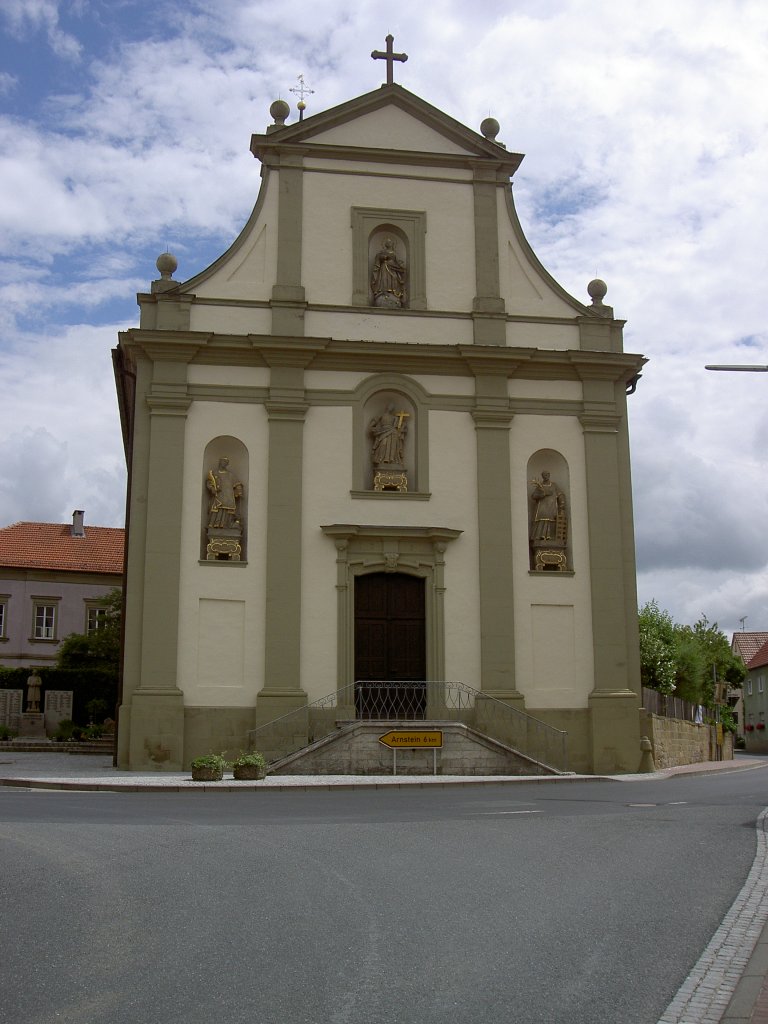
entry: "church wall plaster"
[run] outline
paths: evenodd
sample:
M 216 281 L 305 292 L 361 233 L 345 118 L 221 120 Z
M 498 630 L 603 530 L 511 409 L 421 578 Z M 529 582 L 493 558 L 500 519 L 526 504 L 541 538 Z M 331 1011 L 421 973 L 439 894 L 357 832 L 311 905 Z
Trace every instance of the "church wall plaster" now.
M 426 315 L 408 315 L 408 311 L 390 311 L 376 310 L 372 307 L 348 312 L 325 311 L 309 309 L 305 316 L 306 334 L 315 337 L 331 337 L 341 340 L 387 341 L 406 344 L 413 343 L 443 345 L 471 345 L 473 337 L 472 321 L 468 316 L 446 317 Z
M 580 424 L 574 418 L 549 416 L 518 416 L 514 418 L 511 436 L 513 545 L 521 557 L 515 559 L 515 621 L 521 625 L 517 630 L 516 655 L 518 686 L 525 695 L 527 708 L 585 707 L 593 681 L 594 661 L 592 633 L 590 558 L 587 533 L 584 440 Z M 535 572 L 530 569 L 530 496 L 532 475 L 549 466 L 552 478 L 568 492 L 569 572 Z M 550 681 L 551 675 L 542 662 L 542 653 L 537 649 L 532 626 L 534 614 L 539 632 L 565 616 L 573 623 L 573 653 L 566 678 L 556 685 Z M 537 684 L 542 679 L 546 682 L 542 691 Z
M 500 295 L 505 300 L 508 314 L 521 313 L 536 316 L 546 315 L 565 317 L 576 317 L 583 311 L 579 302 L 569 295 L 549 274 L 539 262 L 526 239 L 516 213 L 510 187 L 497 188 L 497 203 L 499 232 Z
M 506 325 L 506 346 L 513 348 L 528 347 L 558 350 L 578 350 L 580 346 L 579 334 L 577 325 L 508 321 Z M 510 308 L 510 313 L 517 313 L 516 309 Z
M 190 408 L 187 419 L 181 531 L 182 553 L 179 593 L 178 677 L 186 705 L 252 706 L 263 683 L 265 598 L 263 568 L 266 555 L 264 528 L 266 517 L 267 415 L 262 405 L 232 403 L 194 402 Z M 248 562 L 209 562 L 201 559 L 201 518 L 203 514 L 203 468 L 208 466 L 206 450 L 213 438 L 247 439 L 247 529 L 245 545 Z M 206 605 L 211 615 L 200 623 L 201 602 L 242 602 L 244 615 L 243 682 L 240 688 L 224 682 L 219 692 L 210 689 L 210 677 L 201 685 L 197 669 L 201 630 L 208 636 L 218 616 L 232 620 L 233 605 Z
M 226 334 L 269 334 L 271 330 L 271 310 L 267 307 L 196 303 L 191 306 L 190 330 Z
M 302 258 L 302 275 L 308 302 L 350 304 L 353 295 L 352 268 L 345 256 L 350 253 L 350 209 L 357 208 L 421 211 L 425 214 L 427 227 L 426 288 L 427 309 L 470 311 L 474 294 L 474 232 L 472 188 L 468 185 L 413 181 L 408 179 L 381 178 L 359 174 L 350 176 L 311 174 L 305 176 L 304 189 L 305 211 L 312 211 L 305 219 Z M 431 260 L 437 263 L 430 269 Z
M 270 172 L 263 181 L 254 211 L 238 237 L 233 244 L 208 271 L 203 273 L 199 281 L 193 278 L 189 283 L 194 294 L 199 297 L 227 298 L 269 301 L 276 278 L 277 244 L 278 174 Z
M 210 366 L 202 364 L 190 364 L 188 368 L 187 379 L 189 384 L 241 387 L 254 387 L 265 388 L 269 386 L 270 378 L 270 369 L 265 367 L 229 366 Z
M 340 146 L 349 145 L 357 147 L 386 148 L 397 138 L 397 149 L 427 152 L 473 155 L 469 150 L 419 121 L 415 120 L 412 115 L 392 106 L 379 109 L 356 117 L 353 122 L 332 127 L 313 136 L 313 142 Z

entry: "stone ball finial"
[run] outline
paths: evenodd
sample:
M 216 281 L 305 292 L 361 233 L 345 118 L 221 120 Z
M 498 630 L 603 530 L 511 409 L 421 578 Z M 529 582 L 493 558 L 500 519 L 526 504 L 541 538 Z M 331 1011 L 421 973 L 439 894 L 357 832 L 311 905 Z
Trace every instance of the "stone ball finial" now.
M 606 283 L 600 279 L 591 280 L 586 288 L 595 305 L 601 305 L 608 289 Z
M 275 125 L 279 126 L 283 126 L 290 113 L 290 107 L 288 103 L 282 99 L 278 99 L 271 104 L 269 111 L 274 120 Z
M 481 122 L 480 129 L 481 133 L 488 141 L 495 142 L 500 129 L 499 123 L 495 118 L 487 117 Z
M 174 255 L 167 251 L 159 256 L 156 261 L 157 270 L 160 272 L 161 278 L 166 280 L 170 279 L 177 268 L 178 262 Z

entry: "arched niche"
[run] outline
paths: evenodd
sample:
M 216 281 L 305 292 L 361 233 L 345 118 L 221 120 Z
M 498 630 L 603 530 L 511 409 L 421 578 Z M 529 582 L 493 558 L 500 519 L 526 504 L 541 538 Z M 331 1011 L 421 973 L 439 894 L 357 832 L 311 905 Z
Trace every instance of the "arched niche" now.
M 426 213 L 422 211 L 365 208 L 353 207 L 351 213 L 351 224 L 353 235 L 353 287 L 352 304 L 396 311 L 400 309 L 427 309 L 425 256 Z M 395 255 L 404 264 L 405 280 L 405 304 L 375 305 L 371 285 L 371 279 L 378 252 L 382 251 L 387 238 L 392 239 Z
M 428 498 L 428 395 L 418 384 L 406 377 L 394 374 L 383 374 L 367 379 L 356 390 L 353 401 L 353 497 Z
M 567 460 L 558 452 L 551 449 L 540 449 L 529 458 L 527 465 L 527 484 L 529 560 L 530 570 L 539 573 L 553 573 L 573 572 L 571 532 L 570 480 Z
M 201 561 L 225 563 L 242 562 L 247 560 L 249 476 L 249 459 L 247 447 L 237 438 L 227 435 L 221 435 L 211 440 L 205 448 L 201 474 Z

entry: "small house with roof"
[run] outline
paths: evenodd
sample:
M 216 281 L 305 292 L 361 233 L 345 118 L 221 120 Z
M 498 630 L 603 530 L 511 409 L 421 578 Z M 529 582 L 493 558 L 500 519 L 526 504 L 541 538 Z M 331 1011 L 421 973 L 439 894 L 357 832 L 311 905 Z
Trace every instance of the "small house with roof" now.
M 746 750 L 757 753 L 768 753 L 768 633 L 756 634 L 765 638 L 763 643 L 752 655 L 747 662 L 747 676 L 744 682 L 744 726 Z
M 0 665 L 12 668 L 49 665 L 55 662 L 61 641 L 71 633 L 88 633 L 96 630 L 104 613 L 104 598 L 113 588 L 122 586 L 125 531 L 121 528 L 84 526 L 84 511 L 76 510 L 71 523 L 19 522 L 0 529 Z
M 743 630 L 732 634 L 731 649 L 734 654 L 740 657 L 747 669 L 751 661 L 763 645 L 768 642 L 768 631 L 747 631 Z M 750 684 L 748 678 L 743 681 L 742 687 L 732 693 L 738 696 L 733 706 L 734 713 L 736 717 L 737 735 L 745 739 L 746 711 L 745 697 Z

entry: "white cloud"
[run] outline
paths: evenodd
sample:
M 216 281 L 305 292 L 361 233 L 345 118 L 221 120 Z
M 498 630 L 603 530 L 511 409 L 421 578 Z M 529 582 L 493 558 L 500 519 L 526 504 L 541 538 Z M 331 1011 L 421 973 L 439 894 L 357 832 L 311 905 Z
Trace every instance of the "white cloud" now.
M 59 22 L 59 4 L 54 0 L 4 0 L 0 12 L 7 20 L 10 31 L 20 38 L 24 38 L 31 32 L 41 31 L 45 33 L 49 46 L 57 56 L 67 60 L 76 61 L 80 58 L 82 46 L 75 37 L 61 29 Z

